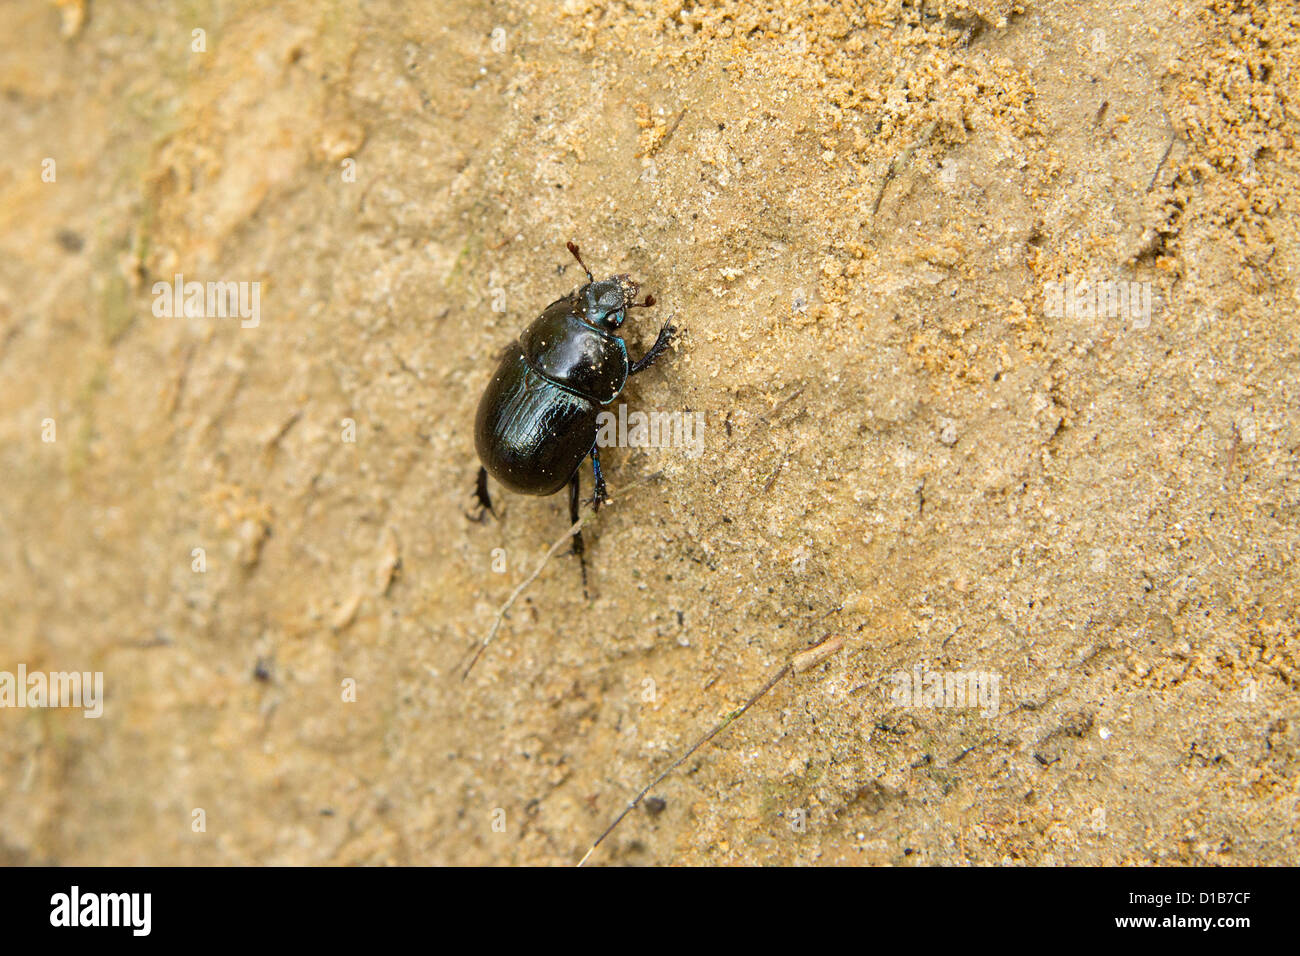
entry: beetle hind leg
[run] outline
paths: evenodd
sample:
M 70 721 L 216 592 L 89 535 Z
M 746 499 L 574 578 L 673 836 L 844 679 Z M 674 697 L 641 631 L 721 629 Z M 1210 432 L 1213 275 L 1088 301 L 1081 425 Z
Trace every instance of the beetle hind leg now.
M 579 473 L 576 469 L 570 481 L 569 509 L 571 525 L 578 522 L 580 498 L 580 478 Z M 587 572 L 585 560 L 585 548 L 581 530 L 573 535 L 573 543 L 571 552 L 579 558 L 584 596 L 587 596 Z
M 484 521 L 489 512 L 496 518 L 496 512 L 488 490 L 487 475 L 486 468 L 480 466 L 477 476 L 474 495 L 479 510 L 477 516 L 471 516 L 470 520 L 480 523 Z

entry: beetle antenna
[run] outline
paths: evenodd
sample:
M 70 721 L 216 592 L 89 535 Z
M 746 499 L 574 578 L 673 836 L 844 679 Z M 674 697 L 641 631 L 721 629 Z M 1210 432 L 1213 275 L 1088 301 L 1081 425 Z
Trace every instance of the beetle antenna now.
M 594 277 L 590 269 L 586 266 L 581 257 L 579 251 L 579 247 L 572 241 L 568 241 L 566 245 L 571 254 L 575 257 L 586 274 L 588 281 L 590 282 L 594 281 Z
M 627 308 L 638 307 L 650 307 L 655 305 L 657 300 L 655 299 L 653 295 L 647 295 L 644 301 L 639 303 L 634 302 L 629 304 Z

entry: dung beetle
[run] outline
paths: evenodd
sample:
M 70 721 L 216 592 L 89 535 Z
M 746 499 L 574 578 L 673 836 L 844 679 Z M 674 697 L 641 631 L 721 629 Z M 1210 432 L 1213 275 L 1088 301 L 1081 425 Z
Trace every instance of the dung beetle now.
M 579 467 L 588 455 L 592 460 L 595 488 L 592 503 L 597 508 L 607 498 L 596 440 L 598 411 L 618 398 L 628 378 L 650 367 L 667 348 L 676 330 L 672 323 L 664 323 L 652 347 L 639 361 L 630 361 L 625 343 L 618 333 L 629 308 L 653 306 L 653 296 L 635 303 L 639 285 L 624 273 L 597 282 L 581 258 L 577 245 L 570 241 L 566 245 L 585 273 L 588 283 L 549 305 L 505 351 L 478 407 L 475 429 L 476 447 L 481 463 L 478 489 L 485 491 L 484 470 L 514 493 L 549 496 L 569 484 L 571 521 L 577 521 L 580 498 Z M 583 546 L 580 534 L 575 536 L 573 549 L 582 561 Z

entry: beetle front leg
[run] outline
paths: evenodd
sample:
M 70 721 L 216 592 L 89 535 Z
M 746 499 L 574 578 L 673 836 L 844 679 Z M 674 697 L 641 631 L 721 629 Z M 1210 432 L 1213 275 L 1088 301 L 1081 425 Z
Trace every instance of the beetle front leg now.
M 670 323 L 665 323 L 659 333 L 655 342 L 647 353 L 639 360 L 632 363 L 629 369 L 629 375 L 633 375 L 650 367 L 660 356 L 669 345 L 677 329 Z

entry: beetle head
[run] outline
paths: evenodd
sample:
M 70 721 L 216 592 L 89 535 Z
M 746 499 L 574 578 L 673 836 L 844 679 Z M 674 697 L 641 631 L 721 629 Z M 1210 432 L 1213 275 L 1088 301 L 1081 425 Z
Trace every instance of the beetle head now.
M 637 283 L 627 274 L 612 276 L 605 280 L 590 282 L 579 290 L 578 294 L 588 321 L 612 329 L 620 328 L 625 318 L 626 308 L 633 303 L 639 288 Z

